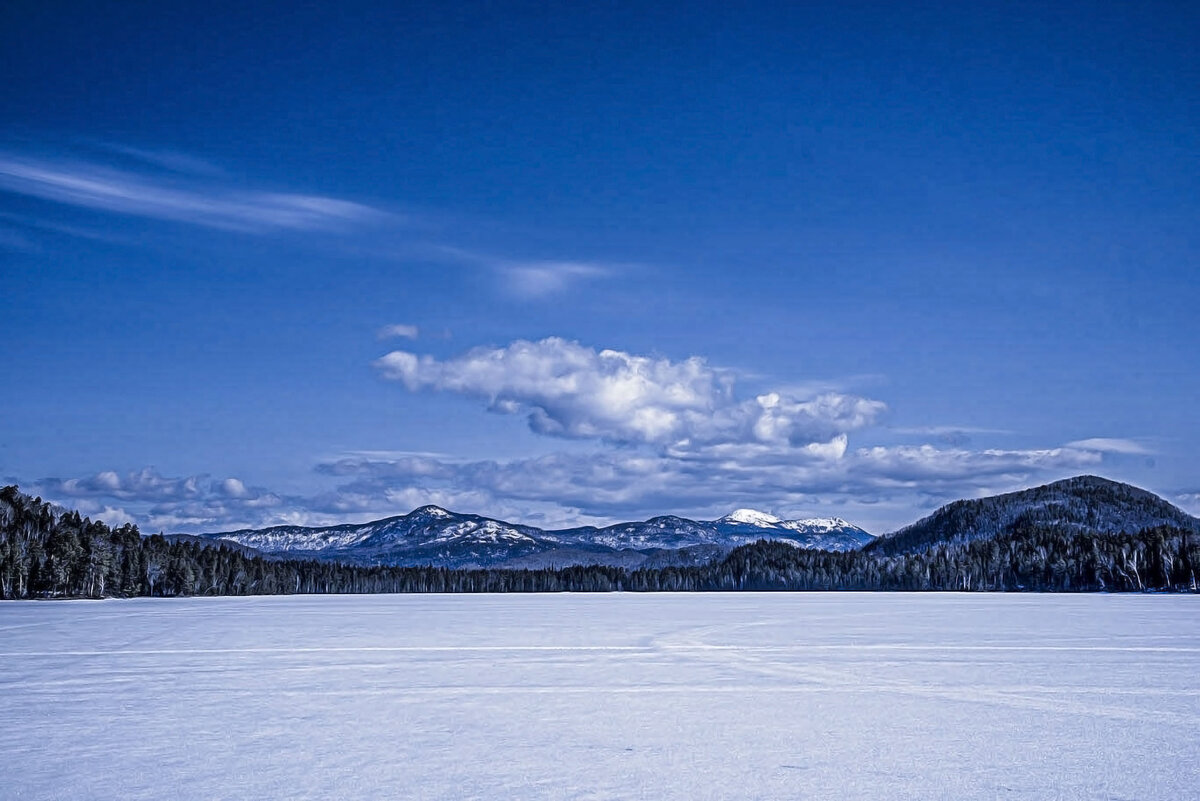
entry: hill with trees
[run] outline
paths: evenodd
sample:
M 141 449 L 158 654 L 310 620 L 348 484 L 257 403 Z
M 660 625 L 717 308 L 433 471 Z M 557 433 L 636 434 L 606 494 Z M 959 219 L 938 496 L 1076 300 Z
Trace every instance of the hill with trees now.
M 1064 532 L 1073 531 L 1091 534 L 1112 534 L 1137 531 L 1158 526 L 1173 526 L 1200 531 L 1200 521 L 1152 493 L 1134 486 L 1091 475 L 1083 475 L 1020 491 L 980 499 L 955 501 L 913 524 L 866 544 L 865 551 L 889 555 L 917 551 L 930 546 L 988 539 L 1032 527 L 1050 527 Z

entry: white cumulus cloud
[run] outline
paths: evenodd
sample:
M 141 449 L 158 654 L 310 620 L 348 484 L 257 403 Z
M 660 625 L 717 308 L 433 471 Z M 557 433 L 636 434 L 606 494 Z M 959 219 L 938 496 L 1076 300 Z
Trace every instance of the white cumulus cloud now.
M 830 392 L 811 397 L 795 397 L 772 391 L 744 401 L 736 398 L 733 373 L 714 368 L 698 356 L 679 361 L 638 355 L 611 349 L 598 350 L 553 336 L 536 342 L 519 340 L 503 347 L 475 349 L 446 361 L 405 351 L 390 352 L 374 363 L 385 377 L 402 382 L 410 391 L 435 390 L 484 399 L 495 413 L 524 414 L 535 433 L 568 438 L 590 438 L 630 444 L 644 444 L 685 452 L 732 444 L 803 448 L 816 443 L 829 443 L 840 435 L 872 424 L 887 407 L 880 401 Z

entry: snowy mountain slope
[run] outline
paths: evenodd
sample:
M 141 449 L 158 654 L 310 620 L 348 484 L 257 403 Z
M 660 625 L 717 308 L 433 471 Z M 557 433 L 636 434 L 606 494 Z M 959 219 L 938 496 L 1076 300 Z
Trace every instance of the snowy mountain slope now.
M 427 505 L 407 514 L 368 523 L 318 527 L 282 526 L 205 534 L 205 538 L 228 541 L 266 553 L 368 564 L 468 567 L 501 565 L 517 567 L 561 566 L 571 564 L 607 564 L 631 567 L 643 565 L 694 564 L 701 553 L 706 559 L 721 555 L 736 546 L 764 539 L 784 540 L 798 547 L 843 550 L 858 548 L 873 536 L 839 518 L 786 521 L 754 510 L 741 510 L 714 521 L 696 521 L 671 515 L 599 528 L 587 527 L 549 531 L 469 514 L 461 514 Z
M 1009 532 L 1022 523 L 1063 526 L 1084 532 L 1133 533 L 1150 526 L 1171 525 L 1200 530 L 1200 521 L 1147 490 L 1095 476 L 1084 475 L 1025 490 L 980 499 L 956 501 L 940 508 L 932 514 L 898 531 L 885 535 L 866 545 L 865 550 L 888 554 L 919 551 L 942 542 L 963 542 L 989 538 Z
M 873 541 L 874 537 L 864 530 L 840 518 L 813 518 L 793 520 L 784 520 L 766 513 L 750 509 L 739 509 L 713 523 L 726 541 L 744 544 L 761 539 L 768 539 L 786 541 L 801 547 L 836 551 L 853 550 Z
M 416 565 L 432 564 L 455 567 L 491 563 L 560 546 L 561 542 L 539 529 L 511 524 L 479 516 L 453 513 L 435 506 L 424 506 L 408 514 L 362 524 L 348 524 L 326 527 L 280 526 L 257 530 L 250 529 L 202 535 L 208 538 L 231 541 L 268 553 L 369 564 Z

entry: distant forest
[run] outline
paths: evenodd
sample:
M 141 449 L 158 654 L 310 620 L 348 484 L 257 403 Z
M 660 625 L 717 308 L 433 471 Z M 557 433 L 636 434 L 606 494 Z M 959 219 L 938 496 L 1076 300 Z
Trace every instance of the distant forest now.
M 1200 560 L 1200 545 L 1194 532 L 1176 526 L 1158 526 L 1131 533 L 1108 534 L 1022 521 L 1003 534 L 983 541 L 935 543 L 910 552 L 885 554 L 876 549 L 838 553 L 799 549 L 786 543 L 763 541 L 740 547 L 704 566 L 631 570 L 603 565 L 531 570 L 459 570 L 431 567 L 361 567 L 321 561 L 272 559 L 247 554 L 236 546 L 142 536 L 133 524 L 113 528 L 30 497 L 10 486 L 0 489 L 0 599 L 234 595 L 446 592 L 600 592 L 800 590 L 1116 592 L 1157 591 L 1197 591 L 1196 563 Z

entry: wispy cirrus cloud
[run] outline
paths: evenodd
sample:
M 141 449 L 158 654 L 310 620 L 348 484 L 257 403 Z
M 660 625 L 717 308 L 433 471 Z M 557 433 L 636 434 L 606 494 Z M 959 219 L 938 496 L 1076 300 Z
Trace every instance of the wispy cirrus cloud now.
M 377 332 L 377 338 L 381 340 L 400 338 L 410 339 L 414 340 L 418 338 L 420 333 L 419 327 L 415 325 L 398 323 L 383 326 Z
M 86 147 L 74 146 L 52 154 L 0 147 L 0 195 L 38 199 L 72 209 L 242 233 L 326 234 L 344 252 L 390 258 L 429 257 L 468 266 L 492 277 L 497 292 L 517 300 L 536 301 L 556 297 L 586 282 L 613 276 L 628 266 L 573 258 L 517 258 L 463 248 L 450 241 L 429 241 L 416 235 L 415 217 L 382 207 L 321 194 L 286 191 L 272 191 L 238 185 L 222 167 L 197 156 L 166 147 L 135 147 L 116 143 L 83 140 Z M 98 225 L 96 230 L 61 219 L 61 214 L 34 215 L 3 212 L 12 230 L 0 229 L 0 248 L 32 252 L 38 249 L 36 238 L 25 235 L 28 230 L 140 245 L 136 237 L 123 241 Z
M 93 141 L 89 142 L 102 150 L 126 157 L 131 160 L 162 169 L 184 174 L 215 177 L 227 175 L 227 171 L 213 162 L 190 153 L 171 148 L 151 147 L 139 147 L 111 141 Z
M 546 260 L 548 261 L 512 262 L 496 268 L 507 278 L 507 289 L 517 295 L 529 298 L 539 298 L 561 293 L 573 285 L 584 280 L 605 277 L 611 274 L 611 268 L 586 262 Z
M 242 189 L 188 175 L 169 175 L 148 171 L 141 172 L 73 159 L 49 159 L 0 152 L 0 191 L 16 194 L 102 212 L 183 223 L 224 230 L 247 232 L 341 230 L 348 226 L 382 222 L 394 216 L 389 213 L 360 203 L 321 195 Z
M 1136 440 L 1123 438 L 1094 437 L 1068 443 L 1068 447 L 1080 448 L 1099 452 L 1128 455 L 1151 455 L 1156 452 Z
M 433 252 L 443 258 L 484 268 L 492 272 L 497 278 L 504 291 L 517 297 L 533 300 L 560 294 L 586 281 L 608 277 L 616 274 L 629 265 L 565 259 L 520 259 L 498 256 L 446 245 L 440 245 L 433 248 Z
M 970 444 L 976 435 L 1011 435 L 1012 431 L 985 427 L 954 425 L 929 425 L 914 427 L 896 427 L 891 429 L 894 433 L 906 436 L 915 436 L 925 438 L 931 438 L 936 442 L 945 445 L 960 447 Z
M 376 333 L 376 339 L 417 339 L 421 334 L 421 330 L 414 325 L 409 325 L 405 323 L 393 323 L 390 325 L 386 325 L 380 328 Z
M 927 426 L 905 427 L 895 427 L 890 430 L 900 434 L 938 437 L 962 434 L 1012 434 L 1010 430 L 974 426 L 958 425 L 931 425 Z

